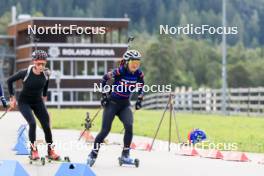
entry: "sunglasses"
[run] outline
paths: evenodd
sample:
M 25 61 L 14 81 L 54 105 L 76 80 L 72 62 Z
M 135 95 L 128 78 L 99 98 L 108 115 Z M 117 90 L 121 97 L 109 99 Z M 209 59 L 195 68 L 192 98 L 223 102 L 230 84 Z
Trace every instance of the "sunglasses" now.
M 47 63 L 36 62 L 35 65 L 39 67 L 40 66 L 41 66 L 45 67 Z
M 140 61 L 138 60 L 131 60 L 130 59 L 129 64 L 136 65 L 140 65 Z

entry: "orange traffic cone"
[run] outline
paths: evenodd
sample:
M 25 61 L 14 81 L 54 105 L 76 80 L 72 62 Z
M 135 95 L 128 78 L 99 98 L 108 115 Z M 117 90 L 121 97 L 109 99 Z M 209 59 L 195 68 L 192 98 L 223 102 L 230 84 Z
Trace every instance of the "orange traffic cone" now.
M 81 133 L 82 137 L 85 141 L 86 142 L 94 142 L 94 138 L 95 139 L 91 133 L 91 132 L 87 130 L 84 132 L 82 131 Z
M 245 153 L 241 152 L 226 152 L 228 153 L 224 154 L 224 158 L 222 159 L 229 161 L 233 161 L 244 162 L 248 162 L 250 161 L 248 157 L 247 157 Z

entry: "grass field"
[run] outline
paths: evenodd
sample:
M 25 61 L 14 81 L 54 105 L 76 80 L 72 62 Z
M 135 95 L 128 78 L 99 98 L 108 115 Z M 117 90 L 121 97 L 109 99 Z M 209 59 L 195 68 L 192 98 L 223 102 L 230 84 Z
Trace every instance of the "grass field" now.
M 185 140 L 187 139 L 187 133 L 194 128 L 199 128 L 206 131 L 209 141 L 216 143 L 236 143 L 239 151 L 258 152 L 264 152 L 264 118 L 233 116 L 226 116 L 207 114 L 197 114 L 177 113 L 176 116 L 181 137 Z M 63 109 L 59 110 L 55 109 L 50 109 L 53 128 L 62 129 L 76 129 L 80 130 L 84 128 L 80 125 L 84 122 L 86 112 L 90 112 L 92 118 L 96 111 L 95 109 Z M 142 136 L 146 136 L 153 137 L 162 114 L 162 111 L 139 110 L 135 113 L 134 130 L 134 134 Z M 168 140 L 168 135 L 169 113 L 167 113 L 160 129 L 158 139 Z M 121 123 L 118 118 L 115 118 L 112 128 L 112 132 L 116 132 L 119 133 L 123 128 Z M 100 131 L 102 111 L 99 115 L 96 119 L 92 128 L 92 131 Z M 176 141 L 176 136 L 174 122 L 172 127 L 173 131 L 173 141 Z

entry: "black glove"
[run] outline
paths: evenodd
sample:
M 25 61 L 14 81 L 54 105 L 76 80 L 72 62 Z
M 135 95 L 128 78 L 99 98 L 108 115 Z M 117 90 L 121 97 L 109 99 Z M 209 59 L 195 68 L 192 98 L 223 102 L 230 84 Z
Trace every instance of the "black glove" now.
M 107 94 L 103 93 L 102 96 L 101 100 L 101 104 L 104 108 L 109 102 L 109 98 L 108 100 Z
M 138 98 L 135 105 L 135 109 L 138 110 L 142 108 L 142 103 L 141 105 L 143 98 L 139 97 L 141 98 Z
M 7 108 L 8 107 L 7 102 L 4 96 L 3 95 L 0 99 L 1 99 L 2 104 L 4 108 Z

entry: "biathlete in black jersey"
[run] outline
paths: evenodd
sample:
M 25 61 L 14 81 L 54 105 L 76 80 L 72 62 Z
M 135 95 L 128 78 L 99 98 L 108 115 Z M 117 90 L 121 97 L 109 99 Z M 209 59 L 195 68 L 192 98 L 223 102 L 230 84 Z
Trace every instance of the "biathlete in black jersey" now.
M 26 69 L 19 71 L 10 77 L 7 81 L 9 94 L 10 94 L 10 107 L 15 109 L 17 101 L 18 103 L 18 108 L 22 115 L 23 115 L 29 126 L 29 138 L 31 145 L 31 160 L 38 160 L 40 157 L 35 143 L 36 139 L 36 122 L 34 115 L 35 115 L 39 121 L 43 129 L 45 136 L 45 140 L 48 145 L 48 157 L 53 160 L 59 160 L 60 156 L 55 152 L 53 143 L 50 123 L 50 119 L 45 103 L 47 99 L 47 94 L 49 79 L 50 71 L 45 67 L 47 63 L 47 53 L 42 50 L 37 50 L 32 53 L 32 57 L 33 65 L 31 65 Z M 13 83 L 19 80 L 23 80 L 23 87 L 21 92 L 16 102 L 15 93 L 13 87 Z M 32 110 L 34 114 L 33 116 Z

